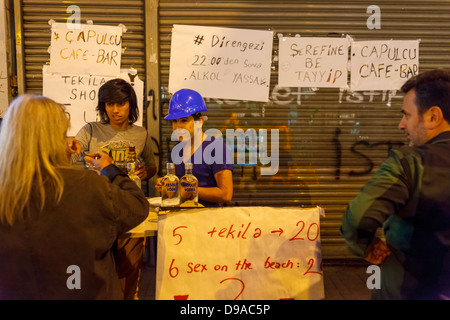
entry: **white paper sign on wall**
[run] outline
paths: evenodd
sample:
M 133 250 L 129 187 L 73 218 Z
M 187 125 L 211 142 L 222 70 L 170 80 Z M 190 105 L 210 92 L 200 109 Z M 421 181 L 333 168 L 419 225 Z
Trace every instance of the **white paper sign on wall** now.
M 1 1 L 0 14 L 0 18 L 1 16 L 0 23 L 0 118 L 2 118 L 8 107 L 9 103 L 9 91 L 10 89 L 8 83 L 8 73 L 6 37 L 6 22 L 4 21 L 5 13 L 5 6 Z
M 66 111 L 70 114 L 71 126 L 67 134 L 74 137 L 81 127 L 89 122 L 100 121 L 97 117 L 96 107 L 98 102 L 98 89 L 106 82 L 116 77 L 109 76 L 87 75 L 64 73 L 51 73 L 48 65 L 43 65 L 43 95 L 48 97 L 65 106 Z M 136 93 L 139 110 L 139 118 L 136 124 L 142 126 L 143 112 L 143 102 L 144 86 L 143 82 L 138 76 L 130 75 L 128 69 L 122 69 L 118 77 L 127 81 L 132 85 Z
M 419 73 L 419 40 L 388 40 L 386 41 L 353 41 L 351 48 L 351 90 L 355 91 L 362 90 L 399 90 L 406 80 Z
M 267 102 L 269 98 L 271 63 L 273 36 L 272 31 L 209 27 L 185 25 L 174 25 L 172 33 L 169 80 L 169 91 L 173 93 L 180 89 L 187 88 L 198 91 L 203 97 L 212 98 L 257 101 Z
M 82 24 L 80 29 L 69 29 L 66 23 L 60 23 L 52 22 L 51 27 L 52 31 L 51 36 L 50 59 L 50 72 L 54 73 L 61 72 L 74 74 L 93 75 L 118 76 L 120 72 L 122 48 L 122 37 L 123 27 L 119 26 L 90 25 Z
M 346 88 L 347 84 L 348 54 L 349 42 L 347 38 L 303 37 L 281 37 L 279 41 L 279 56 L 278 85 L 282 87 L 331 87 Z

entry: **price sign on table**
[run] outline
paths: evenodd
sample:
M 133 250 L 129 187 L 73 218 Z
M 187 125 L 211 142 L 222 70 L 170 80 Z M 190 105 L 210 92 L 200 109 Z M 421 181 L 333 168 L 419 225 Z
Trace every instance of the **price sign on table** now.
M 161 216 L 158 222 L 158 245 L 156 295 L 157 299 L 228 300 L 281 299 L 324 299 L 324 294 L 321 261 L 319 216 L 322 209 L 317 207 L 309 209 L 258 207 L 236 207 L 232 208 L 209 208 L 188 210 Z

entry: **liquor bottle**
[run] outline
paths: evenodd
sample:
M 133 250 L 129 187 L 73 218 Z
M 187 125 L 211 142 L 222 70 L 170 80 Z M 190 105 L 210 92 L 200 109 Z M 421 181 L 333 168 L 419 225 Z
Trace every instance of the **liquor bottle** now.
M 185 206 L 198 206 L 198 180 L 192 173 L 193 163 L 185 163 L 185 174 L 180 180 L 180 205 Z
M 137 158 L 134 145 L 130 145 L 128 151 L 126 161 L 126 167 L 127 173 L 129 173 L 132 165 L 133 166 L 135 171 L 137 168 Z
M 175 174 L 175 167 L 174 163 L 167 163 L 167 174 L 162 178 L 161 183 L 161 207 L 178 207 L 180 204 L 179 181 L 178 177 Z
M 127 163 L 127 167 L 128 173 L 129 178 L 135 182 L 138 186 L 140 189 L 141 187 L 141 182 L 140 178 L 136 175 L 135 170 L 135 163 L 131 162 L 132 163 Z
M 137 159 L 134 145 L 130 145 L 129 148 L 127 155 L 126 162 L 126 170 L 129 177 L 132 180 L 141 188 L 141 182 L 140 178 L 136 175 L 137 163 Z

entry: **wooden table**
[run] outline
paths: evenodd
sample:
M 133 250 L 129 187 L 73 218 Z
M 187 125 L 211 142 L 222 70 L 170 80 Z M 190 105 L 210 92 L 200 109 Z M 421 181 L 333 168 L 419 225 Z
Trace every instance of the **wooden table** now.
M 157 228 L 158 216 L 156 211 L 150 211 L 148 217 L 140 224 L 131 230 L 127 232 L 122 236 L 126 238 L 130 237 L 133 238 L 145 237 L 156 236 L 157 234 Z
M 182 205 L 182 206 L 170 209 L 163 209 L 162 211 L 159 205 L 160 201 L 160 197 L 156 198 L 147 198 L 150 204 L 150 210 L 148 217 L 140 224 L 131 230 L 122 235 L 123 238 L 128 238 L 151 237 L 157 235 L 158 214 L 165 214 L 172 211 L 178 211 L 191 209 L 196 208 L 204 208 L 204 206 L 200 204 L 194 207 L 187 205 Z

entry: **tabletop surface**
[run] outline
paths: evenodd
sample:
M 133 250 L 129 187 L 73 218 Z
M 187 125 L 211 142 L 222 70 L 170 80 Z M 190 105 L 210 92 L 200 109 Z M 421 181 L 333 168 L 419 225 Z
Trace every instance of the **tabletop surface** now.
M 149 214 L 145 220 L 140 224 L 131 230 L 124 234 L 124 237 L 131 237 L 133 238 L 138 237 L 142 237 L 155 236 L 157 232 L 158 213 L 154 212 L 155 211 L 150 211 Z

